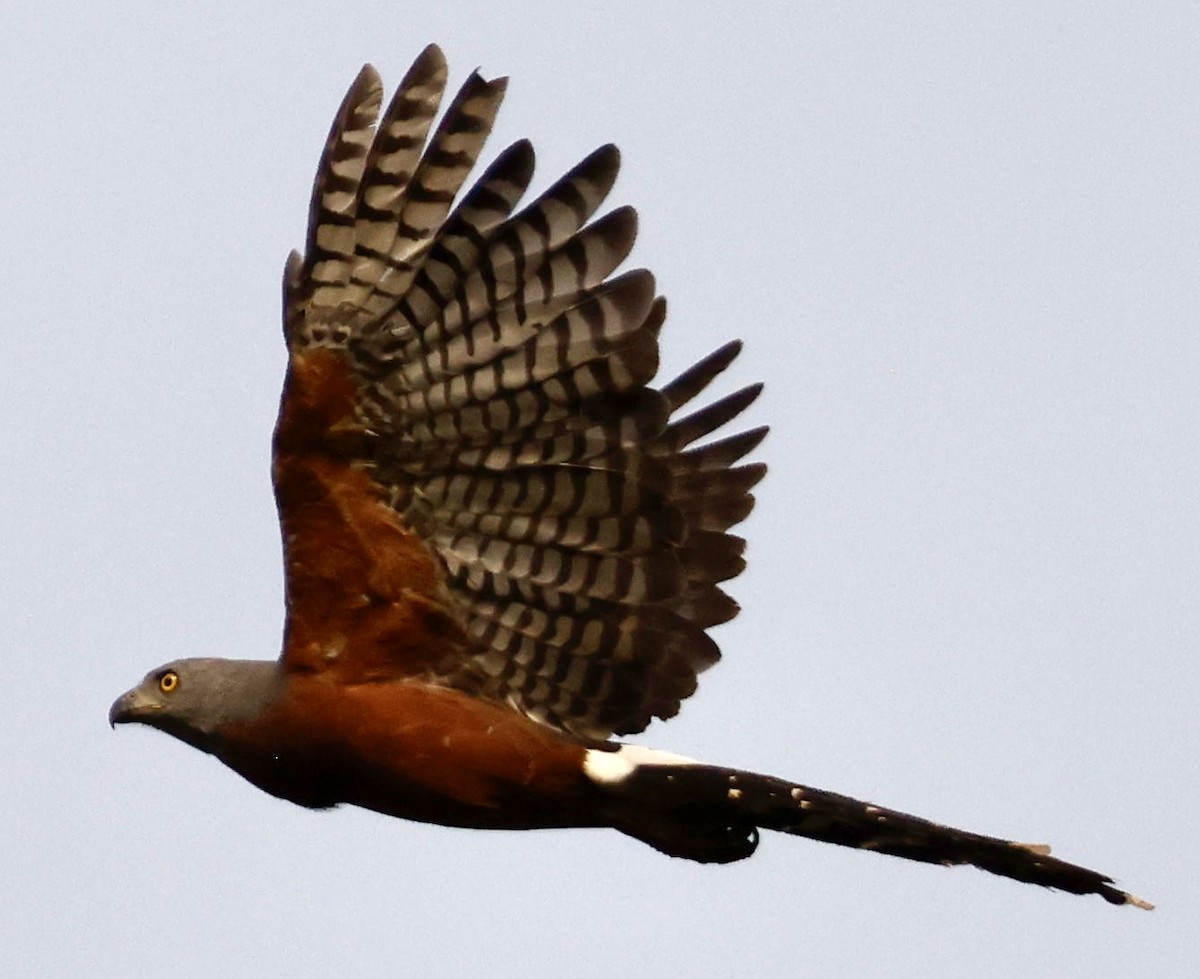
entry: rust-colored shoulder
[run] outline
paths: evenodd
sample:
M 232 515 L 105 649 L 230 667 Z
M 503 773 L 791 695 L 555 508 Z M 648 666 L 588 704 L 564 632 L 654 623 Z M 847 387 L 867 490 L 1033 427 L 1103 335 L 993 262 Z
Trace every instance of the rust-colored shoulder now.
M 440 670 L 459 648 L 460 633 L 442 600 L 442 568 L 419 538 L 409 531 L 368 473 L 371 438 L 355 416 L 356 380 L 340 352 L 319 348 L 291 354 L 275 436 L 274 482 L 283 538 L 287 615 L 282 661 L 289 670 L 301 672 L 335 671 L 349 680 L 423 674 Z

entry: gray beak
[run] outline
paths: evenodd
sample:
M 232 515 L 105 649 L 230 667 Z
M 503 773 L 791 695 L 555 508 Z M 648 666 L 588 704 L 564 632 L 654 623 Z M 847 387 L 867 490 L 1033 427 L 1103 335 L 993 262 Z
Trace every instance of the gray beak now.
M 110 726 L 114 727 L 118 724 L 137 722 L 162 709 L 162 704 L 148 696 L 141 687 L 137 687 L 124 694 L 115 701 L 110 708 L 108 716 Z

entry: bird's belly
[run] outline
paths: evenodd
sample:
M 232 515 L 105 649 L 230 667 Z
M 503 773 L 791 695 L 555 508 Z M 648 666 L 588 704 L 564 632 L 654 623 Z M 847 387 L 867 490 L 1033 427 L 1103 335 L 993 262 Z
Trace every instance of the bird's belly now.
M 508 709 L 441 688 L 394 682 L 331 690 L 295 690 L 245 739 L 232 738 L 219 754 L 225 763 L 267 793 L 313 809 L 349 804 L 405 819 L 461 827 L 522 829 L 592 825 L 595 818 L 594 787 L 582 773 L 583 748 Z

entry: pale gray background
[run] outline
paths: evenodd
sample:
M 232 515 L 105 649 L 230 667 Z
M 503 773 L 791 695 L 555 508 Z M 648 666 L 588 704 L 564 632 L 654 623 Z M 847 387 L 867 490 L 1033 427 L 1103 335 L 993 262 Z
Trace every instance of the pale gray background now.
M 7 976 L 1079 976 L 1183 976 L 1197 973 L 1197 536 L 1200 12 L 1195 4 L 1081 2 L 704 4 L 402 3 L 19 4 L 0 13 L 3 342 L 2 612 L 6 694 L 0 714 L 0 974 Z M 267 452 L 284 360 L 278 325 L 278 274 L 288 248 L 301 244 L 309 182 L 333 110 L 361 62 L 374 61 L 392 86 L 428 40 L 444 45 L 457 85 L 474 65 L 514 78 L 494 146 L 528 134 L 540 149 L 539 187 L 601 141 L 619 142 L 627 166 L 613 201 L 637 204 L 644 228 L 634 258 L 654 269 L 672 304 L 664 360 L 672 372 L 733 335 L 748 345 L 725 388 L 763 378 L 768 391 L 750 420 L 775 427 L 761 454 L 773 467 L 749 524 L 751 570 L 736 584 L 745 614 L 718 634 L 727 655 L 680 717 L 643 740 L 714 761 L 755 767 L 983 831 L 1043 841 L 1161 904 L 1154 915 L 1022 886 L 967 869 L 941 870 L 771 835 L 748 863 L 713 869 L 670 860 L 613 833 L 480 834 L 411 825 L 352 810 L 315 815 L 260 794 L 204 756 L 149 730 L 107 730 L 107 705 L 149 668 L 178 655 L 274 656 L 279 644 L 281 576 Z

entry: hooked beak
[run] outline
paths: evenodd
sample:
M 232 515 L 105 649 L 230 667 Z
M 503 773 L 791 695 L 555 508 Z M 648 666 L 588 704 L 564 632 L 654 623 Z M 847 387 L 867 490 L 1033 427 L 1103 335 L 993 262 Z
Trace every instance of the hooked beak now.
M 150 697 L 145 693 L 142 687 L 137 687 L 122 695 L 112 704 L 108 716 L 110 726 L 115 728 L 116 724 L 137 722 L 162 709 L 163 705 Z

